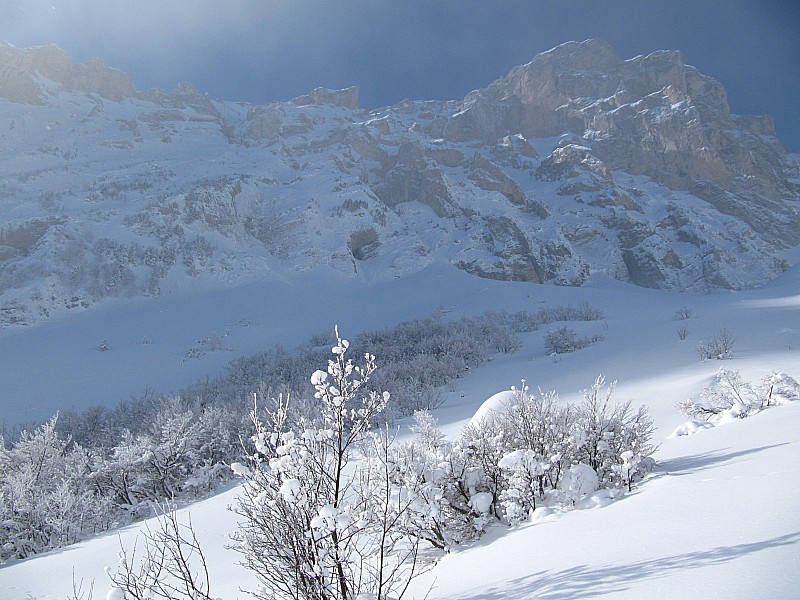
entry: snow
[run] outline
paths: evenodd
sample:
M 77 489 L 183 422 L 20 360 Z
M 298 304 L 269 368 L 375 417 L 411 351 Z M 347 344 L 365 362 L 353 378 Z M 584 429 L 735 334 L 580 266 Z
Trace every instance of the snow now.
M 123 589 L 118 587 L 112 587 L 105 596 L 106 600 L 125 600 L 125 593 Z
M 510 390 L 506 390 L 493 395 L 482 404 L 474 414 L 469 423 L 470 426 L 476 426 L 493 414 L 504 414 L 512 404 L 515 396 L 514 392 Z
M 299 499 L 301 491 L 301 482 L 297 479 L 287 479 L 282 484 L 279 490 L 285 501 L 291 503 L 295 502 Z
M 595 492 L 598 488 L 599 483 L 597 473 L 588 465 L 580 463 L 570 467 L 563 476 L 560 487 L 563 492 L 576 503 L 587 495 Z
M 706 421 L 690 420 L 678 426 L 675 430 L 669 437 L 671 438 L 689 435 L 708 429 L 713 428 L 713 424 Z
M 711 427 L 684 417 L 674 407 L 713 383 L 722 361 L 699 361 L 695 347 L 726 325 L 735 336 L 734 358 L 723 365 L 755 384 L 776 370 L 800 379 L 800 308 L 796 299 L 800 270 L 795 268 L 768 285 L 753 291 L 703 295 L 641 289 L 596 276 L 587 287 L 571 288 L 481 280 L 443 269 L 428 269 L 409 278 L 379 286 L 346 288 L 330 278 L 318 289 L 312 278 L 262 287 L 253 286 L 193 296 L 192 303 L 157 301 L 126 310 L 120 308 L 89 312 L 2 337 L 10 374 L 40 389 L 58 389 L 66 379 L 84 382 L 91 390 L 106 384 L 120 396 L 126 385 L 157 383 L 160 388 L 186 383 L 200 372 L 216 372 L 233 356 L 280 342 L 295 344 L 338 323 L 343 335 L 431 313 L 438 307 L 447 307 L 448 317 L 504 309 L 510 311 L 586 301 L 604 311 L 603 341 L 580 351 L 552 358 L 544 355 L 542 330 L 523 335 L 523 349 L 512 355 L 496 355 L 490 363 L 458 380 L 434 414 L 451 441 L 474 416 L 505 407 L 523 378 L 532 389 L 556 390 L 563 401 L 575 401 L 599 374 L 617 382 L 614 398 L 648 406 L 655 422 L 656 469 L 630 492 L 593 491 L 588 471 L 574 486 L 575 504 L 564 508 L 537 508 L 526 522 L 516 527 L 490 526 L 481 539 L 440 558 L 433 569 L 412 582 L 407 598 L 436 600 L 558 598 L 664 599 L 694 597 L 737 599 L 797 597 L 800 581 L 800 401 L 792 401 Z M 120 543 L 129 549 L 148 523 L 142 523 L 31 559 L 0 565 L 0 600 L 62 600 L 72 592 L 72 581 L 94 582 L 95 597 L 113 597 L 104 567 L 116 565 Z M 231 599 L 249 597 L 240 589 L 256 589 L 255 577 L 238 564 L 240 556 L 228 548 L 238 517 L 228 509 L 240 492 L 238 486 L 178 511 L 179 521 L 191 520 L 209 563 L 212 597 Z M 196 330 L 217 331 L 236 314 L 255 324 L 232 332 L 227 341 L 236 349 L 183 374 L 177 365 L 177 351 Z M 32 415 L 52 409 L 26 395 L 24 411 Z M 152 348 L 140 348 L 133 341 L 146 333 L 153 336 Z M 684 305 L 692 308 L 692 318 L 678 321 L 674 313 Z M 108 353 L 89 350 L 106 336 L 111 344 Z M 475 509 L 486 507 L 486 498 L 472 496 Z M 44 378 L 37 367 L 44 362 L 53 367 Z M 684 324 L 690 333 L 684 341 L 675 333 Z M 325 290 L 325 301 L 311 297 L 313 289 Z M 287 482 L 286 493 L 294 494 L 300 482 Z M 128 370 L 131 375 L 121 384 L 114 377 Z M 320 519 L 339 518 L 326 512 Z M 143 359 L 142 352 L 159 352 Z
M 250 474 L 250 468 L 243 464 L 239 462 L 235 462 L 230 465 L 232 470 L 235 475 L 242 477 L 246 476 Z
M 492 494 L 488 492 L 478 492 L 470 497 L 470 507 L 479 514 L 487 514 L 491 507 L 493 500 Z

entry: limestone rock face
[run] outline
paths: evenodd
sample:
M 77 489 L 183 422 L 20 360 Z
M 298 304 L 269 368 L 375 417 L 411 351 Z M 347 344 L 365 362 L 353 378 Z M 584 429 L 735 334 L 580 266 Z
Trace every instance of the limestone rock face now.
M 691 190 L 723 212 L 741 218 L 758 231 L 776 237 L 789 246 L 800 243 L 800 229 L 795 210 L 784 203 L 788 191 L 782 166 L 788 154 L 776 137 L 772 117 L 732 116 L 723 85 L 684 63 L 680 51 L 660 51 L 626 60 L 619 59 L 607 43 L 600 40 L 568 43 L 536 56 L 530 63 L 511 70 L 508 75 L 467 96 L 446 129 L 445 136 L 455 141 L 494 140 L 510 133 L 520 133 L 526 137 L 546 137 L 569 133 L 578 134 L 607 169 L 645 175 L 676 190 Z
M 459 213 L 441 172 L 436 163 L 427 156 L 422 145 L 405 142 L 398 150 L 396 155 L 386 158 L 381 168 L 375 171 L 378 181 L 372 188 L 377 197 L 389 208 L 393 209 L 401 204 L 411 202 L 420 202 L 430 207 L 436 215 L 443 218 Z
M 105 99 L 116 101 L 136 95 L 136 91 L 127 74 L 109 66 L 101 60 L 94 59 L 85 64 L 71 64 L 68 55 L 60 49 L 53 45 L 24 50 L 20 50 L 4 42 L 0 42 L 0 97 L 16 102 L 32 104 L 40 104 L 47 92 L 42 82 L 38 80 L 37 75 L 59 84 L 66 90 L 96 94 Z
M 128 74 L 110 67 L 104 62 L 98 59 L 94 59 L 83 65 L 73 65 L 65 82 L 68 88 L 85 93 L 95 93 L 108 100 L 119 101 L 124 98 L 134 96 L 136 92 Z
M 294 99 L 292 102 L 297 105 L 303 106 L 308 105 L 322 105 L 326 104 L 353 109 L 358 109 L 359 86 L 354 86 L 340 90 L 332 90 L 321 87 L 316 88 L 306 95 Z

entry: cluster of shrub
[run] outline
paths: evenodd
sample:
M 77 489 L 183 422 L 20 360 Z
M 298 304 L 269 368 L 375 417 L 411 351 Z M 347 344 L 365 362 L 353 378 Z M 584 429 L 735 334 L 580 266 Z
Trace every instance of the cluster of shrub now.
M 727 418 L 744 418 L 769 407 L 800 400 L 800 384 L 792 377 L 782 372 L 774 372 L 764 377 L 755 385 L 743 379 L 739 371 L 720 367 L 712 384 L 702 389 L 697 398 L 688 399 L 677 404 L 679 410 L 691 419 L 713 424 Z
M 212 489 L 216 484 L 230 478 L 226 463 L 240 451 L 238 437 L 242 425 L 235 414 L 221 407 L 200 407 L 174 397 L 157 399 L 147 412 L 150 416 L 149 425 L 139 422 L 136 430 L 122 429 L 113 440 L 98 427 L 98 442 L 77 443 L 69 434 L 60 433 L 61 420 L 58 415 L 31 431 L 23 431 L 12 447 L 0 449 L 0 559 L 21 558 L 75 542 L 85 537 L 152 514 L 151 505 L 167 498 L 190 497 Z M 80 421 L 84 428 L 79 435 L 89 438 L 92 427 L 85 421 Z
M 575 404 L 562 403 L 555 392 L 533 394 L 524 383 L 520 389 L 513 388 L 513 398 L 499 410 L 493 410 L 470 422 L 454 442 L 445 441 L 429 412 L 423 410 L 415 414 L 415 440 L 399 445 L 393 457 L 393 483 L 426 501 L 417 503 L 414 535 L 421 535 L 437 547 L 444 549 L 475 537 L 489 520 L 498 519 L 512 524 L 527 520 L 536 508 L 570 505 L 599 489 L 628 489 L 655 465 L 651 457 L 656 448 L 650 443 L 654 424 L 644 405 L 634 409 L 630 401 L 616 402 L 611 399 L 614 387 L 599 377 L 590 388 L 583 391 L 581 401 Z
M 441 389 L 471 370 L 485 364 L 493 352 L 512 353 L 521 348 L 521 342 L 506 313 L 488 312 L 481 316 L 450 320 L 431 318 L 410 321 L 385 329 L 364 332 L 354 338 L 351 351 L 359 354 L 368 351 L 381 359 L 380 369 L 372 376 L 372 386 L 391 393 L 391 403 L 383 414 L 388 419 L 410 415 L 416 410 L 435 407 L 441 400 Z M 313 411 L 313 390 L 307 375 L 326 362 L 329 351 L 335 340 L 332 334 L 316 334 L 292 352 L 282 346 L 235 360 L 228 365 L 226 374 L 214 380 L 200 382 L 181 391 L 181 396 L 197 398 L 203 402 L 239 407 L 242 414 L 247 414 L 249 401 L 255 389 L 268 396 L 273 393 L 293 396 L 293 411 Z
M 254 392 L 261 400 L 277 395 L 292 398 L 293 420 L 317 414 L 319 405 L 307 375 L 326 361 L 335 338 L 317 334 L 292 353 L 281 347 L 232 361 L 223 377 L 189 386 L 174 396 L 160 396 L 149 392 L 111 408 L 96 406 L 82 412 L 66 411 L 44 423 L 31 426 L 9 439 L 0 438 L 0 559 L 21 558 L 67 544 L 152 513 L 152 505 L 165 499 L 192 499 L 208 493 L 232 476 L 227 465 L 242 458 L 241 440 L 252 427 L 249 417 Z M 585 305 L 578 307 L 543 308 L 537 313 L 493 313 L 451 321 L 435 318 L 407 322 L 385 330 L 366 332 L 354 339 L 353 349 L 359 353 L 366 349 L 380 357 L 382 367 L 371 376 L 370 389 L 389 392 L 390 401 L 380 415 L 384 422 L 438 405 L 442 389 L 470 370 L 485 363 L 493 352 L 512 353 L 522 346 L 517 333 L 559 318 L 576 318 L 597 312 Z
M 445 550 L 478 537 L 490 521 L 521 522 L 539 505 L 571 505 L 600 488 L 607 488 L 606 498 L 633 484 L 652 464 L 652 421 L 645 409 L 610 400 L 613 389 L 600 376 L 576 405 L 562 404 L 554 393 L 535 395 L 524 385 L 490 408 L 483 408 L 454 443 L 445 440 L 429 410 L 415 412 L 414 439 L 399 444 L 389 428 L 370 425 L 389 403 L 390 394 L 369 389 L 376 358 L 368 353 L 357 365 L 345 356 L 350 343 L 337 337 L 327 369 L 310 375 L 318 411 L 304 414 L 291 410 L 291 400 L 281 396 L 257 400 L 251 414 L 251 433 L 243 460 L 230 466 L 244 481 L 235 511 L 243 518 L 232 539 L 246 566 L 255 573 L 261 585 L 248 593 L 259 599 L 283 598 L 329 600 L 402 598 L 409 580 L 430 564 L 420 559 L 427 546 Z M 212 599 L 207 571 L 192 569 L 183 558 L 198 547 L 191 530 L 182 530 L 172 513 L 162 520 L 162 528 L 149 536 L 142 568 L 127 561 L 111 576 L 113 597 Z
M 559 322 L 582 321 L 599 321 L 605 318 L 604 313 L 584 301 L 575 306 L 540 307 L 535 313 L 522 312 L 511 315 L 510 320 L 512 328 L 517 331 L 535 331 L 546 325 Z M 544 344 L 546 354 L 551 355 L 565 354 L 579 350 L 604 339 L 602 334 L 598 334 L 580 337 L 573 328 L 566 325 L 548 329 L 545 335 Z
M 352 340 L 352 350 L 359 354 L 368 351 L 380 359 L 380 368 L 372 377 L 373 388 L 390 392 L 391 400 L 383 414 L 388 419 L 411 415 L 416 410 L 435 408 L 441 401 L 441 390 L 469 371 L 486 363 L 493 352 L 514 353 L 522 347 L 518 334 L 539 330 L 544 326 L 558 322 L 603 320 L 604 314 L 584 301 L 575 306 L 567 305 L 540 308 L 534 312 L 522 311 L 510 314 L 504 311 L 489 311 L 480 316 L 449 320 L 438 317 L 408 321 L 386 329 L 363 332 Z M 239 406 L 246 415 L 248 401 L 255 389 L 267 395 L 274 393 L 293 396 L 296 410 L 306 410 L 303 399 L 314 397 L 306 375 L 326 362 L 331 345 L 335 342 L 332 333 L 314 335 L 292 352 L 281 346 L 232 361 L 225 375 L 214 380 L 199 382 L 181 391 L 182 397 L 197 398 L 200 402 Z M 573 351 L 586 345 L 582 337 L 569 350 L 560 345 L 559 352 Z M 551 353 L 548 343 L 549 330 L 545 338 L 545 352 Z M 596 335 L 591 341 L 603 339 Z

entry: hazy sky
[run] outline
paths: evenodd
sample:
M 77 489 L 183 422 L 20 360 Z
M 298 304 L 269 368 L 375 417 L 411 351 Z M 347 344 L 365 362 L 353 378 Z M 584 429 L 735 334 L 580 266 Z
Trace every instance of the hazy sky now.
M 793 0 L 185 0 L 0 0 L 0 38 L 22 48 L 55 42 L 78 63 L 96 57 L 129 73 L 137 89 L 168 88 L 187 80 L 214 97 L 260 103 L 294 98 L 318 86 L 337 88 L 360 84 L 362 107 L 385 106 L 403 99 L 460 99 L 470 90 L 483 86 L 540 52 L 566 41 L 600 37 L 608 40 L 623 59 L 661 49 L 681 49 L 686 61 L 725 85 L 733 112 L 744 114 L 771 113 L 776 119 L 779 136 L 790 149 L 800 153 L 800 2 Z

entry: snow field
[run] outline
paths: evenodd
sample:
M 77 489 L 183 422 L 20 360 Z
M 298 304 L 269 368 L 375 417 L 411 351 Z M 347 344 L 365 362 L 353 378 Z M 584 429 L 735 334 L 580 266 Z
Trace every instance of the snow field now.
M 548 358 L 541 349 L 544 330 L 525 335 L 523 349 L 514 355 L 498 355 L 490 364 L 461 378 L 436 414 L 445 433 L 452 440 L 486 399 L 525 380 L 532 390 L 556 390 L 564 401 L 572 401 L 600 375 L 618 382 L 613 398 L 647 405 L 655 421 L 658 468 L 631 493 L 612 499 L 603 491 L 583 498 L 571 509 L 539 509 L 528 523 L 517 527 L 495 526 L 479 541 L 442 557 L 431 571 L 412 583 L 409 598 L 437 600 L 464 598 L 654 598 L 713 597 L 730 599 L 762 597 L 792 598 L 800 587 L 800 492 L 800 403 L 772 407 L 752 416 L 689 435 L 669 437 L 686 419 L 673 407 L 711 383 L 720 366 L 741 371 L 743 378 L 755 383 L 775 369 L 800 379 L 800 314 L 795 271 L 758 291 L 704 296 L 644 290 L 598 279 L 591 287 L 573 289 L 490 282 L 428 270 L 415 287 L 375 290 L 375 296 L 388 295 L 369 312 L 366 300 L 344 312 L 348 299 L 368 297 L 369 290 L 336 289 L 331 304 L 307 314 L 305 303 L 272 304 L 273 312 L 256 300 L 236 306 L 198 301 L 196 321 L 208 330 L 236 309 L 261 317 L 258 333 L 274 331 L 288 339 L 292 328 L 319 331 L 318 322 L 348 314 L 340 323 L 344 336 L 364 317 L 363 328 L 416 316 L 433 306 L 444 305 L 456 315 L 490 309 L 522 310 L 542 301 L 554 305 L 586 300 L 606 313 L 606 324 L 586 323 L 585 328 L 599 327 L 605 339 L 575 353 Z M 62 600 L 71 593 L 73 580 L 94 581 L 94 598 L 103 598 L 109 586 L 104 567 L 115 567 L 120 544 L 131 549 L 143 523 L 32 559 L 0 567 L 0 600 Z M 190 517 L 208 559 L 214 597 L 229 599 L 248 597 L 241 589 L 255 588 L 255 577 L 236 564 L 239 556 L 226 548 L 237 517 L 227 509 L 238 493 L 234 487 L 210 499 L 181 509 L 179 517 L 183 523 Z M 699 361 L 695 345 L 727 326 L 736 339 L 732 361 Z M 16 339 L 69 339 L 72 322 L 16 333 Z M 142 369 L 165 383 L 178 381 L 173 364 L 144 363 Z M 74 379 L 90 382 L 96 377 L 96 365 L 74 361 L 70 366 Z M 250 329 L 235 340 L 238 352 L 245 352 L 263 340 L 249 339 Z M 692 308 L 692 318 L 678 321 L 674 313 L 684 305 Z M 158 321 L 145 307 L 136 316 L 145 323 Z M 124 330 L 126 313 L 106 312 Z M 680 341 L 674 328 L 686 324 L 690 336 Z M 110 358 L 124 360 L 127 351 L 111 347 Z M 67 351 L 63 343 L 53 345 L 54 360 Z M 16 363 L 31 372 L 33 356 Z M 46 385 L 59 387 L 57 372 Z M 218 315 L 220 306 L 230 313 Z

